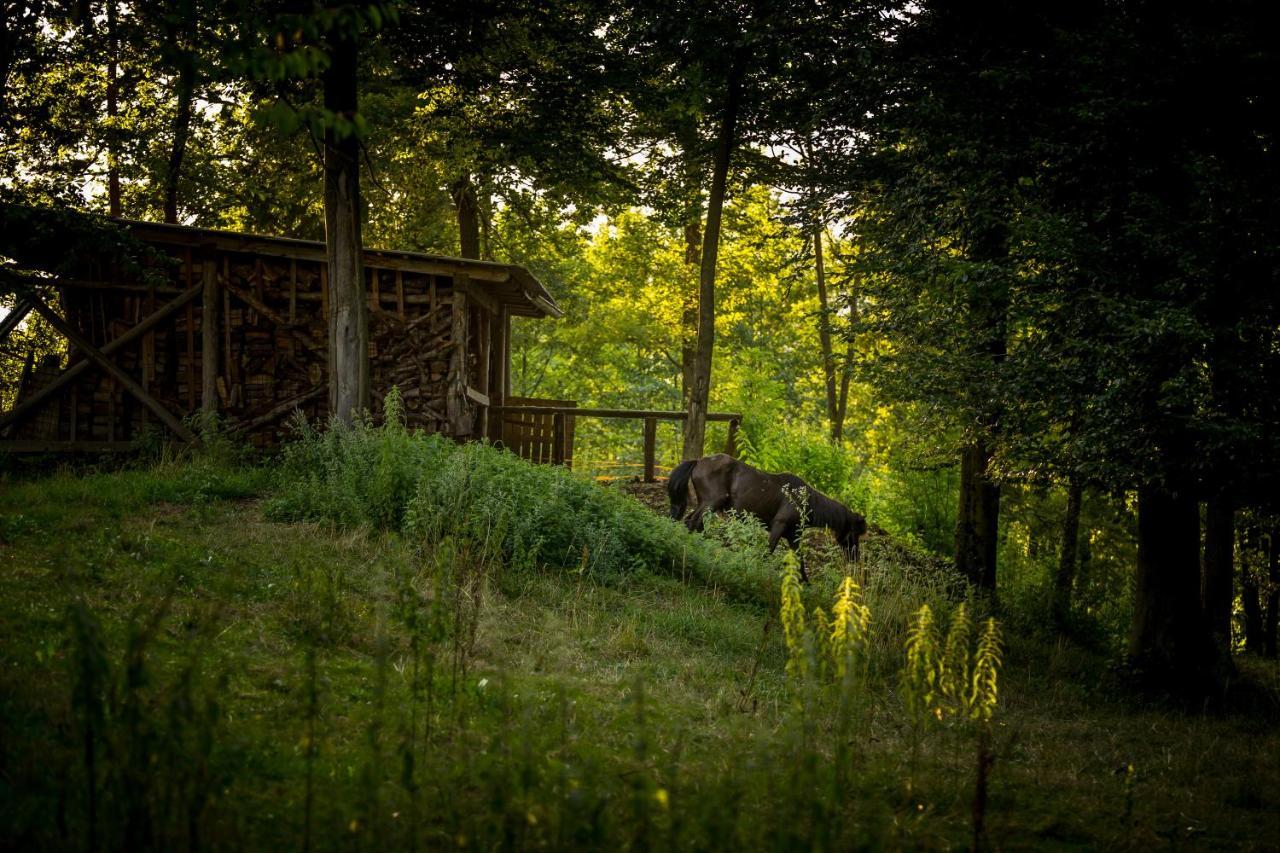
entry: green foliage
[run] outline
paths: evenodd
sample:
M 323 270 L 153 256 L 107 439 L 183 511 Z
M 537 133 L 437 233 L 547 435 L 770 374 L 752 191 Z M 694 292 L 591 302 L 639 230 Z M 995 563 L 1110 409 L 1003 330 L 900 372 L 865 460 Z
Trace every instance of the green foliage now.
M 993 616 L 984 622 L 975 644 L 973 624 L 966 604 L 962 602 L 954 608 L 945 639 L 935 623 L 932 610 L 927 604 L 920 607 L 908 636 L 906 646 L 907 663 L 900 677 L 905 706 L 911 719 L 918 723 L 931 719 L 942 721 L 952 718 L 985 723 L 990 721 L 999 701 L 998 676 L 1003 657 L 1000 630 Z
M 742 595 L 770 600 L 767 562 L 739 556 L 645 509 L 627 497 L 562 468 L 533 464 L 482 443 L 458 444 L 441 436 L 410 433 L 390 415 L 382 427 L 360 422 L 349 428 L 334 423 L 324 432 L 300 422 L 298 440 L 287 446 L 282 456 L 279 493 L 267 506 L 271 517 L 282 520 L 321 520 L 344 526 L 392 530 L 427 549 L 452 540 L 486 549 L 513 569 L 553 568 L 588 572 L 596 576 L 625 575 L 639 571 L 697 577 L 736 589 Z

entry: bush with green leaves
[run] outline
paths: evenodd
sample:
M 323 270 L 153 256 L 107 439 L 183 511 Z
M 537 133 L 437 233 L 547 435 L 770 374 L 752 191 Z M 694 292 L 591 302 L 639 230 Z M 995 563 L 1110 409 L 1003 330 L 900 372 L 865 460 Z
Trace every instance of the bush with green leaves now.
M 508 567 L 523 569 L 548 566 L 607 575 L 639 571 L 695 577 L 769 603 L 776 598 L 770 569 L 750 553 L 727 549 L 653 513 L 630 498 L 561 467 L 533 464 L 501 449 L 482 443 L 459 444 L 443 436 L 411 432 L 403 427 L 396 395 L 388 395 L 386 423 L 378 427 L 362 420 L 349 427 L 335 422 L 323 431 L 299 420 L 297 439 L 283 450 L 278 492 L 266 509 L 277 520 L 327 521 L 341 526 L 393 530 L 429 547 L 449 537 L 483 543 Z

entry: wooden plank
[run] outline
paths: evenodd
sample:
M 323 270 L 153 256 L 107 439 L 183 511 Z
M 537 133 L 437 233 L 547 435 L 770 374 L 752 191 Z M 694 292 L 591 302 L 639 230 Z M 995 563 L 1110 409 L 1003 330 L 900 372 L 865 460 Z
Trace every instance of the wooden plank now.
M 12 332 L 25 318 L 30 311 L 32 307 L 27 300 L 21 299 L 9 313 L 0 322 L 0 342 L 3 342 Z
M 455 291 L 451 318 L 452 334 L 449 374 L 446 386 L 446 410 L 454 438 L 468 437 L 472 430 L 471 418 L 466 391 L 468 384 L 468 320 L 467 297 L 463 292 Z
M 194 303 L 188 302 L 186 306 L 186 342 L 188 410 L 194 412 L 196 408 L 196 377 L 194 347 Z M 191 249 L 186 249 L 184 260 L 184 282 L 187 288 L 191 288 L 193 284 L 193 255 Z
M 480 405 L 486 407 L 490 406 L 490 398 L 482 392 L 467 385 L 465 389 L 465 393 L 468 398 Z
M 106 441 L 77 441 L 9 440 L 0 442 L 0 453 L 92 452 L 126 452 L 136 450 L 138 446 L 132 442 Z
M 526 405 L 511 404 L 498 407 L 505 412 L 519 412 L 531 415 L 552 415 L 558 412 L 574 415 L 592 417 L 641 419 L 649 417 L 665 420 L 682 420 L 688 417 L 687 412 L 675 411 L 610 409 L 602 408 L 582 408 L 563 406 Z M 735 420 L 741 420 L 743 416 L 739 413 L 707 413 L 707 421 L 729 422 Z
M 406 319 L 405 306 L 405 297 L 403 279 L 403 274 L 398 269 L 395 273 L 395 281 L 397 308 L 399 318 L 403 321 Z
M 552 464 L 563 465 L 565 460 L 565 413 L 556 411 L 552 418 L 552 453 L 551 458 Z
M 30 298 L 34 308 L 58 331 L 90 359 L 111 376 L 148 408 L 178 436 L 191 443 L 198 443 L 198 439 L 178 418 L 143 389 L 139 383 L 107 356 L 95 347 L 59 315 L 46 305 L 40 297 L 32 294 Z
M 169 317 L 200 294 L 201 286 L 197 285 L 190 288 L 181 295 L 150 315 L 137 325 L 104 345 L 101 351 L 103 355 L 110 355 L 133 342 L 151 328 Z M 11 410 L 0 415 L 0 428 L 10 425 L 24 417 L 55 394 L 64 386 L 90 367 L 91 361 L 83 360 L 72 364 L 52 382 Z
M 219 318 L 223 295 L 219 292 L 216 257 L 211 249 L 206 249 L 202 262 L 202 283 L 201 356 L 202 372 L 201 411 L 205 429 L 211 429 L 220 404 L 217 382 L 219 373 Z
M 644 419 L 643 451 L 644 455 L 644 482 L 649 483 L 655 482 L 655 463 L 657 418 L 648 417 Z
M 297 288 L 297 260 L 290 260 L 290 267 L 289 302 L 289 310 L 288 319 L 291 324 L 296 322 Z

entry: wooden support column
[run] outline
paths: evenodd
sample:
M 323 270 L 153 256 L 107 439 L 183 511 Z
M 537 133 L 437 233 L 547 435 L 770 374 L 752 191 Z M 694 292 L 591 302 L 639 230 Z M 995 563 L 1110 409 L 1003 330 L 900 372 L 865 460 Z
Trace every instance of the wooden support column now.
M 644 482 L 649 483 L 655 482 L 655 463 L 657 418 L 647 416 L 644 420 Z
M 217 384 L 219 359 L 219 310 L 222 304 L 222 298 L 217 279 L 217 256 L 212 249 L 206 249 L 202 258 L 202 317 L 201 321 L 202 397 L 202 427 L 207 431 L 214 427 L 219 406 L 219 401 Z
M 465 290 L 465 279 L 460 276 L 454 280 L 451 310 L 451 330 L 452 348 L 446 394 L 446 413 L 454 439 L 465 439 L 470 437 L 473 429 L 473 422 L 466 390 L 468 385 L 468 341 L 468 302 Z
M 506 405 L 509 367 L 507 341 L 508 308 L 500 305 L 498 309 L 491 317 L 491 377 L 489 391 L 492 406 L 499 407 Z M 500 412 L 491 413 L 489 424 L 489 440 L 494 443 L 502 441 L 504 415 Z
M 566 456 L 566 440 L 565 415 L 561 412 L 556 412 L 553 416 L 552 457 L 552 464 L 564 465 Z
M 739 427 L 739 420 L 735 418 L 729 421 L 728 431 L 725 448 L 724 452 L 728 455 L 736 458 L 737 452 L 737 434 Z
M 477 313 L 478 328 L 477 335 L 479 346 L 479 361 L 476 368 L 476 376 L 477 390 L 488 398 L 490 394 L 492 331 L 494 311 L 485 310 Z M 476 433 L 477 437 L 487 437 L 489 432 L 490 404 L 479 407 Z
M 504 352 L 502 360 L 504 368 L 503 390 L 506 397 L 512 396 L 511 369 L 511 357 L 512 353 L 511 346 L 511 316 L 508 310 L 503 308 L 503 330 Z

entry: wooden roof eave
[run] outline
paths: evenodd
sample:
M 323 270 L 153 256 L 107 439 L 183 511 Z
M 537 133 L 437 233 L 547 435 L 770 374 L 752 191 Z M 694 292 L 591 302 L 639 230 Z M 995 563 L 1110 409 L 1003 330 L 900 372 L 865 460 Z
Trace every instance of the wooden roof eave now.
M 498 303 L 507 306 L 513 315 L 534 317 L 562 317 L 563 313 L 543 285 L 526 269 L 518 265 L 405 251 L 365 248 L 362 261 L 366 267 L 468 278 Z M 223 251 L 320 262 L 327 260 L 326 246 L 322 242 L 290 238 L 247 234 L 173 224 L 119 219 L 135 236 L 144 241 L 196 247 L 209 245 Z M 515 284 L 508 293 L 499 293 L 495 285 Z

